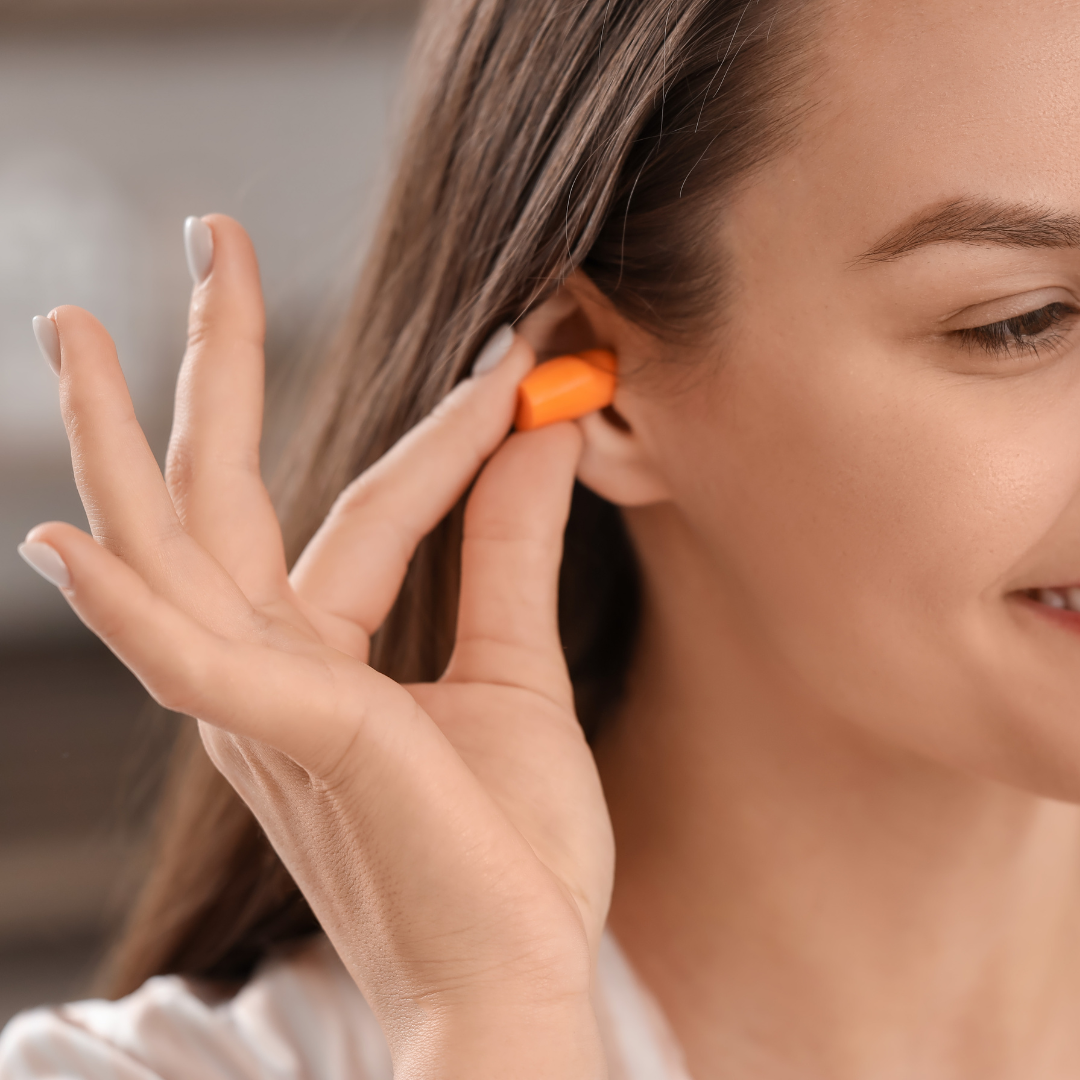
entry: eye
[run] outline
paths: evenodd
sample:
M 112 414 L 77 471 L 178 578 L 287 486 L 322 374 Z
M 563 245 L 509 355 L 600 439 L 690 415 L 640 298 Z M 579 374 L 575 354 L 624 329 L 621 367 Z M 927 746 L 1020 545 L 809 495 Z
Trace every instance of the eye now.
M 1003 354 L 1038 353 L 1040 348 L 1055 345 L 1061 336 L 1057 331 L 1079 313 L 1077 309 L 1065 303 L 1054 302 L 1036 310 L 984 326 L 961 329 L 953 332 L 960 342 L 970 347 L 978 347 L 989 353 L 997 355 Z

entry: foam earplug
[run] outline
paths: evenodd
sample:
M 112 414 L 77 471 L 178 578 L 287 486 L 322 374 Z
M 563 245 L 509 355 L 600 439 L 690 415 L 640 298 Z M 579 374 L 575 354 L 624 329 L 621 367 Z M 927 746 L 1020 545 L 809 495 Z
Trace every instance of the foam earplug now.
M 613 402 L 616 383 L 617 361 L 614 354 L 605 349 L 590 349 L 575 355 L 561 356 L 538 365 L 520 384 L 515 425 L 518 431 L 529 431 L 555 423 L 575 419 L 608 406 Z

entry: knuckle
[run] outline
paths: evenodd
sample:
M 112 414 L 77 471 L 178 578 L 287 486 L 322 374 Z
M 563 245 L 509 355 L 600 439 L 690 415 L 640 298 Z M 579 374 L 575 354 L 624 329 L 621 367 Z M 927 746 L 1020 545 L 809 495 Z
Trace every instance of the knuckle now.
M 461 411 L 471 386 L 467 381 L 458 384 L 438 402 L 428 415 L 428 420 L 435 424 L 445 424 Z
M 194 457 L 186 439 L 183 435 L 179 435 L 173 439 L 170 445 L 167 457 L 165 475 L 167 487 L 172 491 L 185 489 L 191 486 L 195 475 L 195 466 Z
M 210 337 L 210 328 L 205 305 L 201 302 L 195 302 L 192 307 L 188 322 L 186 346 L 188 355 L 196 354 L 207 344 Z
M 188 688 L 171 679 L 151 680 L 147 688 L 154 701 L 165 710 L 184 715 L 196 716 L 199 710 L 194 707 L 194 700 Z
M 213 681 L 212 674 L 207 668 L 206 658 L 197 654 L 205 651 L 195 649 L 190 645 L 169 650 L 165 664 L 144 680 L 147 690 L 158 704 L 170 711 L 204 719 L 208 708 L 213 711 L 209 691 Z M 159 602 L 151 600 L 151 607 Z
M 182 651 L 171 658 L 171 669 L 159 673 L 148 681 L 147 689 L 158 704 L 169 711 L 205 719 L 206 706 L 205 685 L 205 676 L 200 677 L 186 652 Z
M 187 338 L 187 357 L 195 357 L 206 349 L 217 347 L 226 343 L 238 343 L 261 349 L 265 342 L 265 321 L 260 304 L 242 300 L 211 297 L 194 302 L 189 315 Z
M 98 637 L 107 644 L 111 645 L 118 642 L 128 625 L 128 619 L 118 612 L 110 610 L 100 614 L 95 621 L 94 630 Z
M 369 499 L 373 486 L 370 472 L 365 472 L 348 484 L 340 494 L 331 509 L 329 516 L 345 515 L 353 513 L 361 508 Z

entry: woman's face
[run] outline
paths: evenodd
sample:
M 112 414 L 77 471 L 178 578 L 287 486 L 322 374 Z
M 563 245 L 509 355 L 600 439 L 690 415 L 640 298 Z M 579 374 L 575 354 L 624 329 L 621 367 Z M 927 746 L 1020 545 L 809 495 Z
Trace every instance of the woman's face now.
M 723 230 L 737 289 L 719 366 L 688 389 L 639 401 L 636 409 L 679 513 L 710 563 L 720 613 L 753 631 L 815 701 L 833 713 L 940 761 L 1063 797 L 1080 798 L 1080 615 L 1059 609 L 1072 585 L 1080 613 L 1080 0 L 850 0 L 836 5 L 823 26 L 824 65 L 800 145 L 766 168 L 729 208 Z

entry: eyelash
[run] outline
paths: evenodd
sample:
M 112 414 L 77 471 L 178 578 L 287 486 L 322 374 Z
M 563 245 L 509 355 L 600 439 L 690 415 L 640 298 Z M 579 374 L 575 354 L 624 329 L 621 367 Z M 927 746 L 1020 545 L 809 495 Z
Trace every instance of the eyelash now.
M 1065 303 L 1055 302 L 1037 310 L 987 325 L 954 331 L 958 340 L 969 347 L 978 347 L 991 354 L 998 355 L 1017 352 L 1038 354 L 1040 347 L 1055 344 L 1061 336 L 1055 332 L 1069 317 L 1079 314 L 1077 310 Z

